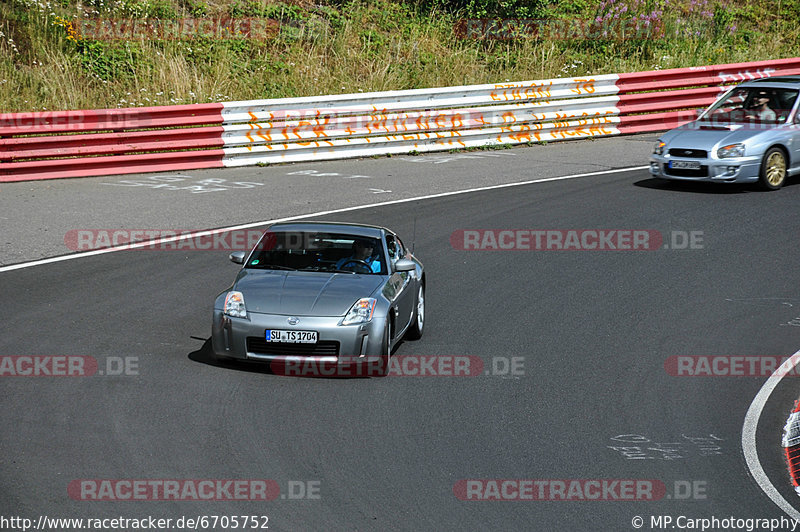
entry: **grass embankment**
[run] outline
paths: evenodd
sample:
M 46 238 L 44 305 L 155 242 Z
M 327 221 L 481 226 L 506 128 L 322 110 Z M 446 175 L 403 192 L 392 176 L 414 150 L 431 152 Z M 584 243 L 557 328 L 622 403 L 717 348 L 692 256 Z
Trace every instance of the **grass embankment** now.
M 738 5 L 732 0 L 523 0 L 316 0 L 271 1 L 265 0 L 0 0 L 0 112 L 147 106 L 360 92 L 551 78 L 791 57 L 800 49 L 800 0 L 758 0 Z M 637 19 L 639 25 L 655 28 L 647 39 L 464 39 L 455 30 L 459 19 L 490 16 L 547 19 L 620 20 Z M 187 18 L 210 20 L 222 16 L 278 21 L 268 39 L 206 37 L 162 40 L 143 38 L 110 40 L 87 34 L 83 20 L 107 19 L 161 20 Z

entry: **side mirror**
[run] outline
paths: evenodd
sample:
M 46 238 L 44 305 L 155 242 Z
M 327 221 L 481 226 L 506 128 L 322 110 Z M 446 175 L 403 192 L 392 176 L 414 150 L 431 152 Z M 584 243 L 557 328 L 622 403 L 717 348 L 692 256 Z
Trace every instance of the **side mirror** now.
M 416 269 L 416 263 L 408 259 L 400 259 L 395 263 L 394 267 L 397 272 L 412 271 Z
M 246 253 L 245 251 L 234 251 L 236 252 L 232 252 L 229 256 L 229 259 L 233 262 L 237 264 L 244 264 L 245 257 Z

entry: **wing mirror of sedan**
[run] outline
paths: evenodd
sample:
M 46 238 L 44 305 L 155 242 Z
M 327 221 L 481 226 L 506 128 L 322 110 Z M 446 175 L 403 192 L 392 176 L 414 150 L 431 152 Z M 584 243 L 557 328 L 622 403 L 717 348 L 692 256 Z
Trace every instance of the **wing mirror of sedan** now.
M 246 252 L 242 251 L 235 251 L 229 255 L 229 259 L 233 262 L 237 264 L 243 264 L 245 259 L 245 256 Z
M 395 264 L 395 271 L 400 272 L 408 271 L 412 271 L 416 269 L 416 264 L 412 261 L 408 259 L 399 259 Z

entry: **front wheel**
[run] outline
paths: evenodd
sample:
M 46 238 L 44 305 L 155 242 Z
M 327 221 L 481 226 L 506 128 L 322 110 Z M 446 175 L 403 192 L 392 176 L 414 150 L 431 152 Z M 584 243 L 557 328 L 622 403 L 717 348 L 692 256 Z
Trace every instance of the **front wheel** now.
M 409 339 L 414 340 L 420 339 L 422 337 L 424 329 L 425 309 L 425 291 L 424 284 L 420 284 L 418 294 L 416 305 L 415 318 L 406 335 Z
M 787 165 L 786 160 L 786 156 L 783 150 L 777 147 L 773 147 L 767 151 L 763 159 L 760 170 L 760 184 L 765 188 L 769 190 L 777 190 L 784 184 L 787 173 L 786 169 Z

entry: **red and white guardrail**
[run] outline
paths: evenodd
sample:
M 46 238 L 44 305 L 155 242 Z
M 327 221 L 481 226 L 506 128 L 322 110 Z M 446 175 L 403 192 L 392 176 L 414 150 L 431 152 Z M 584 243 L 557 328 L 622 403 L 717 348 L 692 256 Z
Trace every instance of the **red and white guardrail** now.
M 784 427 L 782 442 L 790 478 L 796 492 L 800 495 L 800 400 L 798 400 Z
M 800 73 L 800 57 L 776 60 L 641 72 L 495 84 L 297 98 L 140 108 L 0 114 L 0 182 L 266 164 L 430 151 L 502 144 L 515 144 L 667 130 L 694 118 L 696 109 L 709 106 L 726 87 L 747 79 Z

